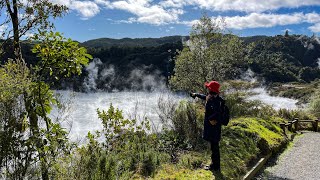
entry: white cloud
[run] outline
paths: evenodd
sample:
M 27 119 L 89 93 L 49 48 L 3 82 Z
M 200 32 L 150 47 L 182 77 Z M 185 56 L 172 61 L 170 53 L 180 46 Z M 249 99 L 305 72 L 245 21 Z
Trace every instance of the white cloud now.
M 318 24 L 314 24 L 314 25 L 309 27 L 308 29 L 312 31 L 312 32 L 319 33 L 320 31 L 320 23 L 316 23 Z
M 303 22 L 306 18 L 306 17 L 303 13 L 285 14 L 268 14 L 252 13 L 246 16 L 242 16 L 224 17 L 226 24 L 228 28 L 237 29 L 255 28 L 264 27 L 264 28 L 269 27 L 273 27 L 279 25 L 286 25 L 299 24 Z M 222 17 L 217 17 L 220 18 Z
M 159 3 L 164 7 L 178 7 L 180 8 L 184 6 L 194 6 L 209 10 L 216 11 L 228 11 L 230 10 L 246 12 L 263 12 L 271 10 L 276 10 L 282 8 L 296 8 L 304 6 L 316 5 L 320 5 L 320 0 L 165 0 Z
M 183 10 L 179 9 L 169 8 L 171 9 L 165 9 L 159 5 L 153 5 L 151 4 L 152 0 L 129 0 L 115 1 L 111 3 L 103 1 L 104 0 L 98 0 L 95 2 L 101 2 L 99 3 L 105 2 L 107 8 L 117 9 L 121 10 L 126 11 L 136 16 L 129 19 L 126 22 L 130 23 L 135 22 L 146 23 L 156 25 L 160 25 L 172 23 L 177 22 L 179 19 L 179 15 L 184 14 Z
M 320 14 L 314 12 L 312 13 L 303 14 L 305 13 L 282 14 L 274 14 L 256 13 L 252 13 L 245 16 L 235 16 L 229 17 L 231 16 L 222 17 L 220 16 L 216 17 L 212 17 L 213 20 L 219 21 L 223 19 L 226 25 L 226 28 L 242 30 L 242 29 L 255 28 L 266 28 L 278 26 L 291 25 L 305 23 L 315 24 L 307 28 L 313 32 L 320 32 Z M 179 22 L 179 24 L 183 24 L 189 26 L 191 26 L 199 22 L 198 20 L 194 20 L 192 21 L 185 21 Z
M 100 8 L 99 7 L 95 2 L 89 1 L 70 0 L 69 0 L 51 0 L 51 2 L 58 4 L 64 5 L 68 7 L 70 9 L 76 11 L 80 14 L 81 18 L 81 19 L 85 20 L 95 16 L 96 15 L 100 12 Z
M 304 6 L 316 5 L 320 5 L 320 0 L 270 0 L 266 1 L 254 0 L 161 0 L 159 1 L 149 0 L 81 0 L 50 0 L 53 2 L 65 5 L 80 15 L 81 19 L 88 19 L 95 16 L 100 12 L 100 8 L 113 9 L 127 12 L 133 15 L 131 18 L 115 21 L 117 23 L 145 23 L 154 25 L 177 24 L 182 24 L 190 26 L 199 20 L 187 21 L 181 21 L 179 17 L 185 13 L 183 9 L 187 6 L 193 6 L 196 8 L 205 9 L 211 11 L 230 11 L 228 10 L 247 12 L 248 14 L 241 16 L 236 16 L 216 17 L 219 19 L 224 18 L 228 28 L 236 29 L 259 28 L 264 28 L 285 25 L 299 24 L 305 22 L 312 24 L 308 29 L 314 32 L 320 32 L 320 14 L 315 12 L 306 14 L 300 12 L 289 14 L 285 14 L 263 13 L 266 11 L 276 10 L 280 8 L 296 8 Z
M 315 23 L 320 22 L 320 14 L 313 12 L 314 13 L 309 13 L 305 15 L 306 19 L 307 22 L 311 23 Z
M 82 17 L 82 19 L 86 19 L 90 18 L 94 16 L 100 12 L 100 7 L 99 9 L 98 5 L 93 2 L 89 1 L 73 1 L 71 4 L 70 10 L 71 9 L 77 10 L 81 15 Z
M 110 4 L 110 1 L 108 0 L 95 0 L 95 3 L 98 4 L 102 5 L 109 8 L 112 8 Z

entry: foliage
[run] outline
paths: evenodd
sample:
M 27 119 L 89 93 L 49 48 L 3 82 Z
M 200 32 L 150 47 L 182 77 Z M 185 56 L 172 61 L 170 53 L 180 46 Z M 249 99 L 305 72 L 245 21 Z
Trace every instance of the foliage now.
M 201 142 L 203 142 L 202 137 L 203 124 L 204 114 L 201 110 L 202 108 L 199 110 L 199 105 L 192 103 L 184 101 L 181 101 L 175 112 L 175 115 L 172 122 L 175 132 L 181 139 L 181 140 L 193 149 L 200 146 Z
M 231 117 L 240 117 L 244 116 L 249 117 L 257 117 L 266 118 L 274 115 L 276 112 L 273 108 L 269 106 L 264 104 L 260 101 L 256 100 L 252 101 L 247 100 L 248 94 L 244 92 L 240 91 L 235 91 L 225 95 L 224 99 L 226 100 L 226 104 L 229 108 Z
M 20 44 L 20 37 L 30 34 L 36 29 L 46 29 L 53 28 L 53 23 L 49 20 L 52 18 L 61 17 L 67 10 L 66 6 L 54 3 L 49 0 L 34 0 L 30 1 L 10 0 L 0 1 L 0 11 L 7 15 L 1 19 L 4 20 L 0 24 L 5 26 L 12 27 L 12 29 L 7 28 L 1 35 L 5 41 L 5 42 L 1 44 L 1 47 L 6 44 L 7 41 L 13 38 L 14 59 L 18 59 L 22 60 L 22 56 Z M 12 24 L 12 26 L 8 26 L 7 24 Z
M 277 114 L 278 114 L 277 116 L 287 120 L 287 121 L 291 121 L 295 119 L 296 118 L 300 119 L 301 120 L 309 120 L 314 119 L 314 116 L 305 110 L 304 109 L 290 110 L 284 109 L 280 109 Z
M 168 155 L 159 151 L 158 148 L 159 147 L 157 137 L 155 134 L 146 134 L 150 129 L 149 121 L 145 119 L 139 121 L 135 119 L 125 119 L 121 113 L 123 112 L 111 105 L 107 111 L 103 111 L 98 110 L 98 115 L 101 120 L 104 127 L 102 132 L 97 132 L 94 134 L 88 133 L 88 143 L 74 150 L 73 155 L 67 156 L 60 160 L 61 165 L 57 166 L 56 171 L 57 177 L 64 179 L 131 179 L 133 176 L 152 177 L 156 171 L 157 167 L 163 162 L 167 162 Z M 101 143 L 101 134 L 104 134 L 104 139 Z M 67 169 L 67 171 L 63 171 L 63 169 Z
M 156 180 L 169 179 L 167 180 L 179 179 L 183 180 L 194 179 L 213 179 L 214 175 L 213 177 L 212 172 L 204 170 L 205 169 L 193 169 L 177 167 L 177 166 L 169 164 L 164 164 L 156 175 L 154 179 Z
M 73 41 L 69 38 L 69 39 L 64 38 L 59 32 L 54 32 L 40 32 L 34 36 L 34 40 L 42 42 L 41 44 L 37 44 L 33 47 L 32 52 L 37 54 L 37 56 L 41 59 L 34 68 L 35 73 L 42 79 L 45 77 L 52 76 L 54 77 L 56 81 L 63 77 L 69 77 L 73 74 L 80 75 L 82 72 L 82 66 L 87 65 L 88 59 L 92 59 L 92 56 L 88 54 L 85 48 L 81 47 L 80 48 L 78 43 Z
M 81 67 L 87 63 L 90 56 L 86 52 L 84 48 L 79 48 L 78 45 L 70 40 L 65 42 L 61 35 L 50 33 L 45 39 L 39 39 L 44 45 L 38 44 L 34 50 L 34 52 L 39 54 L 40 60 L 33 68 L 28 68 L 24 61 L 20 59 L 9 61 L 0 69 L 1 83 L 0 91 L 1 97 L 1 106 L 6 107 L 0 114 L 1 120 L 1 148 L 2 146 L 0 170 L 4 173 L 3 178 L 21 179 L 28 176 L 39 177 L 40 175 L 44 179 L 54 176 L 53 172 L 53 168 L 57 158 L 70 151 L 70 146 L 67 139 L 67 132 L 60 126 L 59 122 L 52 121 L 48 116 L 52 108 L 52 105 L 59 105 L 53 93 L 50 89 L 50 85 L 44 82 L 45 78 L 54 76 L 58 79 L 64 76 L 70 76 L 76 73 L 81 73 Z M 46 68 L 52 70 L 46 72 Z
M 255 159 L 258 154 L 263 153 L 267 153 L 280 147 L 287 141 L 282 134 L 282 132 L 278 124 L 284 120 L 277 118 L 262 119 L 258 118 L 237 118 L 232 120 L 228 126 L 223 129 L 222 133 L 222 137 L 221 145 L 220 149 L 222 150 L 221 155 L 222 168 L 226 173 L 227 178 L 232 178 L 239 179 L 247 170 L 248 165 Z
M 306 36 L 293 35 L 289 35 L 285 36 L 277 35 L 279 36 L 265 38 L 252 44 L 252 48 L 249 50 L 248 56 L 251 60 L 250 67 L 258 76 L 264 77 L 267 82 L 285 82 L 302 81 L 309 82 L 314 80 L 320 77 L 317 61 L 320 56 L 320 46 L 318 42 L 318 37 L 314 36 L 310 38 Z
M 225 179 L 240 179 L 247 171 L 260 154 L 268 153 L 282 147 L 288 140 L 282 135 L 282 131 L 278 124 L 284 121 L 283 119 L 270 117 L 268 119 L 254 118 L 246 118 L 242 117 L 240 118 L 234 118 L 227 126 L 223 127 L 222 134 L 222 139 L 220 143 L 220 146 L 222 173 Z M 181 153 L 177 164 L 175 165 L 166 163 L 161 166 L 154 179 L 213 179 L 212 173 L 206 173 L 209 171 L 203 171 L 201 167 L 205 164 L 209 164 L 211 152 L 209 150 L 209 146 L 199 151 L 186 151 Z
M 314 116 L 319 118 L 320 116 L 320 86 L 318 86 L 318 87 L 315 91 L 315 92 L 310 99 L 311 99 L 310 101 L 309 108 L 310 114 L 311 112 Z
M 83 42 L 82 45 L 88 48 L 96 48 L 96 49 L 100 48 L 107 49 L 113 47 L 123 48 L 124 47 L 145 47 L 145 48 L 161 46 L 161 45 L 175 43 L 175 42 L 179 42 L 185 37 L 179 36 L 166 36 L 168 37 L 152 38 L 136 38 L 132 39 L 130 38 L 114 39 L 108 38 L 103 38 L 95 39 Z
M 128 88 L 134 88 L 139 86 L 132 87 L 129 73 L 135 69 L 143 70 L 147 74 L 155 74 L 167 78 L 173 75 L 173 71 L 175 64 L 174 57 L 183 50 L 182 41 L 176 39 L 185 38 L 183 37 L 163 40 L 161 38 L 152 40 L 156 44 L 151 43 L 148 47 L 138 45 L 134 46 L 136 42 L 135 39 L 124 39 L 123 42 L 130 44 L 130 47 L 123 45 L 121 40 L 107 40 L 106 45 L 102 42 L 93 42 L 93 45 L 81 42 L 80 46 L 84 46 L 88 48 L 88 52 L 101 60 L 102 64 L 98 67 L 98 75 L 99 79 L 96 83 L 98 89 L 111 90 L 115 88 L 121 90 Z M 313 81 L 320 78 L 317 60 L 320 56 L 319 46 L 316 42 L 317 37 L 311 37 L 295 35 L 289 35 L 289 37 L 280 36 L 268 37 L 264 36 L 260 37 L 238 37 L 244 41 L 243 45 L 246 49 L 245 53 L 249 59 L 250 67 L 256 74 L 258 78 L 264 79 L 266 83 L 277 82 L 289 82 L 293 81 L 306 82 Z M 28 64 L 36 64 L 39 58 L 35 57 L 30 50 L 36 42 L 32 41 L 24 41 L 21 45 L 23 56 Z M 68 79 L 64 79 L 63 82 L 55 84 L 54 88 L 66 88 L 62 84 L 73 84 L 77 90 L 81 90 L 81 88 L 87 72 L 85 70 L 80 77 Z M 104 70 L 110 66 L 112 65 L 116 76 L 113 78 L 102 78 Z M 13 57 L 13 52 L 11 52 L 9 46 L 4 45 L 4 53 L 0 61 L 5 62 L 8 58 Z M 143 43 L 148 42 L 148 39 L 137 39 Z M 140 79 L 134 82 L 140 85 L 142 81 Z M 105 88 L 105 84 L 111 85 Z M 187 41 L 190 37 L 185 37 Z M 250 42 L 255 42 L 252 44 L 247 44 Z M 203 81 L 199 86 L 203 86 Z
M 298 83 L 298 82 L 287 84 L 277 83 L 273 83 L 269 85 L 269 89 L 271 93 L 272 96 L 278 96 L 290 98 L 299 100 L 298 101 L 298 104 L 305 104 L 309 102 L 311 97 L 310 94 L 314 94 L 319 84 L 319 81 L 314 81 L 310 83 Z
M 28 146 L 32 141 L 24 138 L 24 134 L 27 134 L 28 125 L 24 108 L 22 95 L 25 90 L 30 88 L 31 84 L 30 74 L 29 70 L 24 63 L 10 60 L 0 68 L 0 138 L 0 164 L 1 178 L 7 178 L 16 179 L 26 174 L 29 167 L 30 156 L 34 150 L 33 148 L 28 148 Z M 24 156 L 26 158 L 19 158 Z M 25 150 L 25 153 L 21 152 Z
M 183 51 L 179 52 L 175 60 L 174 75 L 170 77 L 170 85 L 177 90 L 194 91 L 204 90 L 204 82 L 213 80 L 214 79 L 219 81 L 223 80 L 236 78 L 239 73 L 239 69 L 245 65 L 244 47 L 241 40 L 238 37 L 231 34 L 223 34 L 225 33 L 220 27 L 223 22 L 218 22 L 213 20 L 206 16 L 203 16 L 197 24 L 193 26 L 188 43 L 184 45 Z

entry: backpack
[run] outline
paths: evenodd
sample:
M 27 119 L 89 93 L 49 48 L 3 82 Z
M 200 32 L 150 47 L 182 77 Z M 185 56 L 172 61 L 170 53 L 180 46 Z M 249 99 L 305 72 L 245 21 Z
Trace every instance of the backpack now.
M 221 118 L 221 124 L 227 126 L 230 120 L 230 115 L 228 106 L 225 104 L 225 99 L 224 101 L 221 97 L 221 105 L 220 103 L 221 107 L 220 105 L 222 115 Z

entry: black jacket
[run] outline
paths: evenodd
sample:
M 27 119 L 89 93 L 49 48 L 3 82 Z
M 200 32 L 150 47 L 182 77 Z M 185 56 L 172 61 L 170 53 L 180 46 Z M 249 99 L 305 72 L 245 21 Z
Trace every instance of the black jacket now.
M 203 134 L 203 139 L 210 142 L 219 142 L 221 139 L 221 103 L 223 100 L 219 95 L 215 98 L 213 97 L 209 99 L 206 103 L 205 108 L 204 129 Z M 196 94 L 196 98 L 197 97 L 201 99 L 206 100 L 206 95 L 200 94 Z M 216 120 L 217 122 L 217 124 L 215 125 L 211 125 L 209 121 L 210 120 Z

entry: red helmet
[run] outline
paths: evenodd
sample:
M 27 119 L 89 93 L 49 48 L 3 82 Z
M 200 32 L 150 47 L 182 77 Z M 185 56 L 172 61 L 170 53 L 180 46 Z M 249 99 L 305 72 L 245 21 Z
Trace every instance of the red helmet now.
M 219 88 L 220 88 L 220 84 L 216 81 L 210 81 L 209 83 L 207 82 L 205 83 L 205 87 L 209 89 L 210 91 L 215 92 L 219 94 L 220 93 Z

